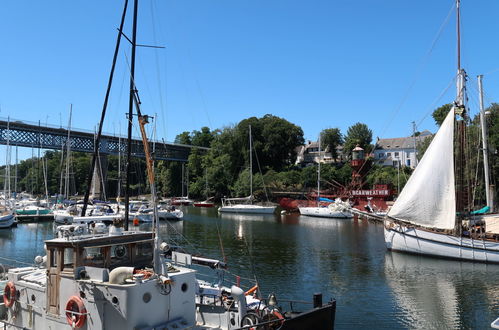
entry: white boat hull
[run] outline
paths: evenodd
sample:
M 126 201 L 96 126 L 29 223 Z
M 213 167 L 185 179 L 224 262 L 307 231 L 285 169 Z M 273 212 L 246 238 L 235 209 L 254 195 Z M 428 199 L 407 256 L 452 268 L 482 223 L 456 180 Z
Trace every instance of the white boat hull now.
M 299 207 L 300 214 L 308 216 L 322 217 L 329 218 L 337 218 L 348 219 L 353 217 L 352 213 L 348 211 L 335 211 L 330 209 L 326 207 Z
M 0 215 L 0 228 L 10 228 L 14 223 L 15 219 L 14 215 L 10 213 L 11 214 L 4 215 Z
M 158 210 L 158 216 L 161 221 L 161 219 L 168 220 L 181 220 L 183 217 L 183 213 L 181 210 L 167 211 L 162 210 Z
M 384 230 L 385 244 L 389 250 L 439 257 L 482 262 L 495 263 L 499 263 L 499 242 L 453 236 L 442 233 L 430 232 L 412 227 L 408 227 L 386 220 Z
M 237 213 L 259 214 L 273 214 L 276 208 L 275 206 L 270 206 L 250 205 L 233 205 L 229 206 L 224 206 L 220 207 L 218 211 L 220 212 Z

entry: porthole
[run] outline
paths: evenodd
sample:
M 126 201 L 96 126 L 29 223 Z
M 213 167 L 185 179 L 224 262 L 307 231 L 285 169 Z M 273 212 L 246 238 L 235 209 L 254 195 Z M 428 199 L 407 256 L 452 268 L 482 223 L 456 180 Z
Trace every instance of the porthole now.
M 115 296 L 113 296 L 112 300 L 111 300 L 114 305 L 118 305 L 119 303 L 119 301 L 117 297 Z
M 183 283 L 181 286 L 181 290 L 184 292 L 186 292 L 188 289 L 188 285 L 187 283 Z
M 31 297 L 31 301 L 34 302 L 35 302 L 36 298 L 34 294 L 32 294 Z
M 148 303 L 151 299 L 151 294 L 149 292 L 145 292 L 147 293 L 144 293 L 143 298 L 144 303 Z

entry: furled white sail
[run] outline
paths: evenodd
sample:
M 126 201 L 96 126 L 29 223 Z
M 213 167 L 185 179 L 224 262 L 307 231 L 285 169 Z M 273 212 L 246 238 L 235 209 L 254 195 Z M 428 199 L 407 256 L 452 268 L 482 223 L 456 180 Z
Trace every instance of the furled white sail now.
M 419 225 L 444 229 L 453 229 L 455 224 L 455 215 L 456 211 L 455 198 L 454 165 L 454 108 L 452 108 L 434 138 L 417 167 L 413 173 L 388 214 L 388 216 L 394 218 L 410 222 Z

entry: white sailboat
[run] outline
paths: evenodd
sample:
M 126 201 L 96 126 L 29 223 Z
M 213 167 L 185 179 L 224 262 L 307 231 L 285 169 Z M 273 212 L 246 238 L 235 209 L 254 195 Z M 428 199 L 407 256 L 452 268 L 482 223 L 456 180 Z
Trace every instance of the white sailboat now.
M 6 157 L 5 175 L 4 182 L 3 200 L 0 204 L 0 228 L 10 228 L 14 223 L 15 219 L 12 211 L 11 202 L 10 179 L 10 149 L 9 140 L 10 136 L 9 125 L 10 120 L 9 120 L 7 128 L 8 133 L 7 134 Z
M 467 217 L 463 209 L 455 207 L 458 200 L 455 193 L 463 189 L 456 189 L 456 176 L 454 149 L 454 136 L 455 126 L 464 130 L 464 122 L 456 121 L 456 115 L 463 116 L 465 109 L 464 101 L 465 81 L 465 72 L 460 66 L 459 56 L 458 52 L 457 99 L 423 157 L 385 219 L 385 242 L 388 249 L 406 252 L 448 258 L 475 261 L 499 263 L 499 242 L 480 231 L 473 232 L 474 220 L 472 215 Z M 458 25 L 458 49 L 459 51 L 459 9 L 460 1 L 456 0 Z
M 266 206 L 253 204 L 254 196 L 253 197 L 252 176 L 252 145 L 251 130 L 251 126 L 249 126 L 249 143 L 250 171 L 250 194 L 248 197 L 238 198 L 222 198 L 222 206 L 217 210 L 220 212 L 243 213 L 258 214 L 271 214 L 275 212 L 276 206 Z
M 299 207 L 300 215 L 310 216 L 330 218 L 341 218 L 345 219 L 352 218 L 353 216 L 350 210 L 350 205 L 342 201 L 341 199 L 337 199 L 326 207 L 321 206 L 320 201 L 320 182 L 321 160 L 321 140 L 319 135 L 319 153 L 317 187 L 317 206 L 313 207 Z

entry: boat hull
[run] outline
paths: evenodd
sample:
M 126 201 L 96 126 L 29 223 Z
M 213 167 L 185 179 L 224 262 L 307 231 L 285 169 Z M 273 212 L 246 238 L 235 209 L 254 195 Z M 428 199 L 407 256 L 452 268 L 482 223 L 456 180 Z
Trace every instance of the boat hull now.
M 6 215 L 0 215 L 0 229 L 3 228 L 9 228 L 13 226 L 15 219 L 15 218 L 13 214 L 8 214 Z
M 239 205 L 237 206 L 223 206 L 219 208 L 219 212 L 236 213 L 258 214 L 273 214 L 276 208 L 275 206 L 270 206 L 248 205 Z
M 436 257 L 462 260 L 492 263 L 499 263 L 499 242 L 460 237 L 418 229 L 413 227 L 408 227 L 385 220 L 384 234 L 386 247 L 390 250 Z
M 207 208 L 214 207 L 215 205 L 214 203 L 210 203 L 201 202 L 197 203 L 192 204 L 196 207 L 202 207 Z
M 333 211 L 326 207 L 299 207 L 299 210 L 302 215 L 318 217 L 348 219 L 353 217 L 352 213 L 348 211 Z
M 158 212 L 158 216 L 160 220 L 182 220 L 183 216 L 183 212 L 179 210 L 171 211 L 165 211 L 159 210 Z

